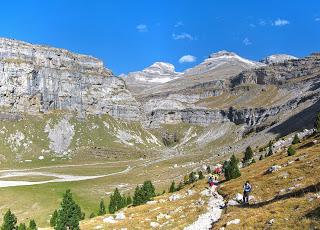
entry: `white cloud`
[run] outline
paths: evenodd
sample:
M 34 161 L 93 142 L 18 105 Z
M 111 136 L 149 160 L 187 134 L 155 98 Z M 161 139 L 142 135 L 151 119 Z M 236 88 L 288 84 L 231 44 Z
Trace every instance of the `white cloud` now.
M 177 23 L 173 26 L 175 27 L 179 27 L 184 25 L 182 21 L 180 21 L 176 22 Z
M 318 17 L 319 18 L 315 18 L 316 23 L 317 22 L 320 22 L 320 18 Z
M 275 26 L 284 26 L 289 24 L 291 23 L 287 20 L 283 19 L 278 19 L 274 21 L 273 24 Z
M 261 19 L 259 21 L 259 25 L 261 26 L 265 26 L 267 24 L 265 20 Z
M 196 61 L 196 57 L 191 55 L 185 55 L 183 56 L 179 59 L 179 63 L 191 63 Z
M 246 46 L 248 46 L 252 44 L 253 43 L 249 40 L 250 39 L 246 37 L 243 41 L 243 44 Z
M 136 26 L 136 28 L 138 31 L 139 32 L 147 32 L 148 30 L 148 29 L 147 25 L 143 24 L 140 24 Z
M 194 37 L 191 35 L 187 33 L 176 34 L 174 33 L 173 32 L 172 37 L 174 40 L 194 40 Z

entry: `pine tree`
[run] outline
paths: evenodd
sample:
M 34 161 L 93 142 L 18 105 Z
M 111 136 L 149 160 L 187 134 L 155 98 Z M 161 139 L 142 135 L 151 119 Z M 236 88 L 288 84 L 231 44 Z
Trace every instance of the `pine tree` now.
M 38 229 L 36 224 L 35 220 L 31 219 L 33 220 L 30 220 L 28 230 L 37 230 Z
M 261 154 L 259 158 L 260 162 L 263 158 L 263 155 Z
M 226 161 L 223 166 L 223 170 L 225 175 L 226 180 L 229 180 L 234 179 L 241 176 L 238 165 L 239 161 L 235 156 L 236 155 L 232 155 L 232 158 L 231 156 L 230 161 Z
M 315 128 L 317 133 L 320 133 L 320 111 L 317 115 L 315 123 Z
M 250 146 L 248 146 L 245 151 L 243 161 L 245 162 L 249 162 L 253 157 L 253 152 Z
M 1 227 L 1 230 L 12 230 L 16 229 L 17 220 L 16 216 L 12 213 L 10 209 L 5 213 L 3 220 L 3 223 Z
M 56 220 L 56 224 L 54 228 L 56 230 L 66 230 L 70 229 L 75 230 L 79 230 L 79 222 L 83 217 L 83 213 L 81 212 L 81 208 L 75 202 L 72 197 L 72 194 L 70 190 L 67 190 L 65 194 L 63 195 L 63 199 L 61 203 L 61 206 L 58 212 L 58 215 Z
M 24 223 L 20 223 L 17 229 L 20 230 L 27 230 L 26 225 Z
M 204 175 L 203 175 L 202 171 L 198 171 L 199 180 L 204 179 Z
M 295 149 L 291 146 L 290 145 L 287 151 L 288 156 L 292 156 L 296 153 Z
M 58 212 L 56 209 L 52 215 L 51 219 L 50 220 L 50 226 L 53 227 L 56 225 L 56 221 L 58 216 Z
M 126 199 L 126 205 L 128 206 L 132 204 L 132 199 L 130 195 L 128 195 L 128 197 Z
M 133 199 L 133 206 L 137 206 L 144 203 L 144 197 L 142 189 L 138 186 L 137 186 L 135 190 L 134 196 Z
M 297 134 L 296 133 L 293 139 L 292 144 L 296 144 L 300 143 L 300 140 Z
M 253 158 L 251 162 L 252 164 L 257 162 L 255 160 L 254 158 Z
M 169 193 L 172 193 L 176 191 L 175 184 L 175 183 L 173 180 L 169 189 Z
M 273 146 L 271 141 L 269 141 L 268 148 L 268 152 L 267 156 L 269 156 L 273 155 L 273 153 L 272 146 Z
M 212 172 L 210 166 L 208 165 L 206 170 L 208 175 L 209 174 Z
M 189 184 L 193 183 L 197 180 L 196 175 L 196 173 L 195 172 L 191 172 L 189 175 Z
M 156 196 L 155 189 L 151 181 L 149 180 L 147 181 L 145 181 L 142 187 L 142 189 L 144 193 L 145 197 L 144 195 L 144 201 L 146 202 L 150 200 L 152 200 L 150 199 Z
M 104 201 L 102 198 L 99 205 L 99 208 L 98 215 L 101 216 L 106 214 L 106 210 L 105 206 Z
M 95 214 L 92 212 L 89 216 L 90 219 L 95 217 Z
M 115 214 L 116 209 L 116 205 L 115 200 L 113 196 L 113 194 L 111 194 L 110 197 L 109 206 L 108 207 L 109 213 L 113 214 L 114 212 Z

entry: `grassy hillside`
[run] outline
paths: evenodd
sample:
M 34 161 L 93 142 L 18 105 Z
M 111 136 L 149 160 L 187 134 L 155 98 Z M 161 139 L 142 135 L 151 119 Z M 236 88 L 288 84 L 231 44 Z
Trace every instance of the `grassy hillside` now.
M 227 229 L 320 229 L 320 214 L 319 210 L 320 206 L 320 150 L 319 137 L 313 137 L 305 140 L 300 144 L 293 146 L 297 151 L 296 155 L 288 157 L 286 151 L 278 153 L 273 156 L 264 159 L 241 170 L 242 175 L 240 178 L 226 182 L 222 184 L 219 191 L 224 195 L 226 200 L 234 198 L 237 193 L 242 193 L 242 184 L 248 179 L 253 186 L 252 196 L 254 196 L 250 206 L 229 206 L 224 210 L 224 214 L 219 222 L 214 225 L 213 229 L 219 229 L 224 226 Z M 278 165 L 282 168 L 270 174 L 266 174 L 267 169 L 274 165 Z M 240 219 L 240 224 L 233 224 L 226 226 L 227 222 L 235 219 Z

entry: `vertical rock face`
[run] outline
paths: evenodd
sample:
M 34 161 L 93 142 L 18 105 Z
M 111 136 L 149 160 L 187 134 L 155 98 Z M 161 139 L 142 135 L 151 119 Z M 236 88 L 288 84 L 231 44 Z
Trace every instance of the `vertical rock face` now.
M 113 116 L 130 119 L 137 119 L 139 116 L 138 104 L 125 87 L 124 82 L 120 79 L 115 77 L 110 70 L 104 68 L 102 61 L 89 56 L 76 54 L 72 53 L 67 50 L 35 45 L 15 40 L 0 38 L 0 107 L 16 112 L 26 112 L 31 113 L 44 112 L 57 109 L 80 113 L 99 114 L 108 113 Z

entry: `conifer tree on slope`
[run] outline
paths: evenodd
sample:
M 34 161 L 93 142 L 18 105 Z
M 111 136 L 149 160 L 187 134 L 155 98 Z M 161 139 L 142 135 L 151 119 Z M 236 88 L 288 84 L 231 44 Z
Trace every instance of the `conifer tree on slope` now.
M 223 166 L 223 170 L 226 180 L 229 180 L 234 179 L 241 176 L 241 174 L 238 166 L 239 160 L 234 156 L 236 155 L 232 155 L 232 156 L 229 161 L 225 161 Z
M 105 206 L 104 201 L 102 198 L 99 205 L 99 209 L 98 214 L 99 216 L 104 215 L 106 214 L 106 210 Z
M 175 184 L 175 183 L 173 180 L 169 189 L 169 193 L 172 193 L 176 191 Z
M 16 229 L 17 220 L 16 216 L 12 213 L 10 209 L 5 213 L 3 220 L 3 223 L 1 227 L 1 230 L 12 230 Z
M 67 190 L 65 194 L 63 196 L 63 201 L 62 199 L 60 210 L 59 208 L 57 217 L 56 221 L 56 224 L 54 228 L 56 230 L 68 230 L 70 229 L 75 230 L 79 230 L 79 222 L 82 218 L 83 214 L 82 215 L 81 208 L 75 202 L 72 197 L 72 194 L 70 190 Z
M 38 229 L 36 224 L 35 220 L 31 219 L 33 220 L 30 220 L 28 230 L 37 230 Z
M 249 162 L 253 157 L 253 152 L 250 146 L 248 146 L 245 151 L 243 160 L 245 161 L 243 162 Z
M 315 123 L 315 128 L 317 133 L 320 133 L 320 111 L 317 115 Z
M 58 212 L 56 209 L 52 215 L 51 219 L 50 220 L 50 226 L 53 227 L 56 225 L 56 221 L 58 216 Z
M 27 230 L 27 228 L 25 224 L 24 223 L 20 223 L 17 229 L 20 230 Z

